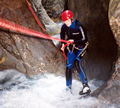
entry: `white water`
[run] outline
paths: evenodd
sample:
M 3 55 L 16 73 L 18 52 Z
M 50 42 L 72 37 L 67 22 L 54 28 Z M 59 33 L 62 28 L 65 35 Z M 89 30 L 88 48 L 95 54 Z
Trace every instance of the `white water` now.
M 8 71 L 0 72 L 0 88 L 7 88 L 2 91 L 0 91 L 0 108 L 115 108 L 113 105 L 109 106 L 108 104 L 101 102 L 95 98 L 90 97 L 81 99 L 79 99 L 80 96 L 78 95 L 79 91 L 83 88 L 80 82 L 81 81 L 73 80 L 73 87 L 72 85 L 73 91 L 72 89 L 73 94 L 67 93 L 65 89 L 66 89 L 65 84 L 65 78 L 61 76 L 56 76 L 52 74 L 48 74 L 42 75 L 37 76 L 32 79 L 28 78 L 24 75 L 19 73 L 14 70 L 6 70 Z M 101 81 L 97 81 L 93 80 L 89 82 L 90 88 L 91 86 L 92 91 L 99 87 L 102 83 Z M 3 79 L 7 79 L 7 81 L 1 82 Z
M 60 42 L 56 40 L 52 40 L 54 45 L 57 46 L 58 46 Z M 61 23 L 57 23 L 58 28 L 60 28 L 60 30 L 63 24 L 63 22 L 59 22 Z M 54 37 L 60 39 L 60 33 L 59 33 L 55 35 L 51 35 Z

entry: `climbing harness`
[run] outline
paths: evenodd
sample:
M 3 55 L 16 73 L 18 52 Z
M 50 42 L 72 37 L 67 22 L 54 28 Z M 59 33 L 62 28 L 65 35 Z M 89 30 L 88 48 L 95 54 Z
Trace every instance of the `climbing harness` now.
M 83 50 L 82 48 L 82 51 L 79 55 L 80 57 L 80 54 L 82 58 L 86 52 L 86 50 L 88 47 L 89 43 L 87 42 L 88 43 L 84 43 L 86 44 L 84 48 Z M 75 46 L 76 49 L 81 50 L 81 49 L 80 49 L 76 47 Z
M 83 57 L 86 52 L 86 50 L 88 47 L 89 43 L 88 42 L 84 43 L 86 44 L 84 48 L 82 49 L 77 48 L 79 47 L 75 47 L 75 44 L 73 44 L 72 51 L 72 53 L 74 49 L 81 50 L 82 50 L 80 54 L 78 55 L 82 57 Z M 69 43 L 68 43 L 64 45 L 64 49 L 67 47 L 68 51 L 70 51 L 69 47 Z M 67 57 L 64 50 L 63 50 L 63 54 L 66 60 L 67 60 Z

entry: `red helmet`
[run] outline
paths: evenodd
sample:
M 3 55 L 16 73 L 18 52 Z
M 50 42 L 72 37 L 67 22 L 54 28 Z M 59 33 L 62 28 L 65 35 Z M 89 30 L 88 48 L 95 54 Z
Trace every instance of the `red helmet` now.
M 62 15 L 62 20 L 65 21 L 69 19 L 73 18 L 74 15 L 72 11 L 68 10 L 67 10 L 63 12 Z

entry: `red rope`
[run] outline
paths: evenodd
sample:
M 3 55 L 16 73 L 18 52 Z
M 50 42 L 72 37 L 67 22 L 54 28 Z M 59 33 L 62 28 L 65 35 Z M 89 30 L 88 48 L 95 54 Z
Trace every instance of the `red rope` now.
M 38 18 L 32 8 L 29 2 L 27 1 L 29 0 L 26 0 L 28 6 L 30 10 L 37 22 L 42 29 L 44 33 L 45 31 L 46 33 L 46 31 L 40 22 Z
M 28 6 L 30 10 L 37 22 L 42 29 L 44 33 L 45 32 L 47 31 L 43 28 L 43 27 L 35 13 L 32 8 L 29 2 L 27 1 L 29 0 L 26 0 Z M 66 60 L 67 60 L 67 56 L 65 54 L 65 47 L 67 47 L 69 45 L 67 41 L 66 43 L 68 44 L 65 44 L 63 52 L 63 54 Z
M 29 0 L 26 0 L 27 3 L 29 8 L 37 22 L 42 29 L 44 33 L 45 31 L 46 33 L 46 31 L 41 24 L 38 18 L 32 8 L 29 2 L 27 1 Z M 64 47 L 63 54 L 66 60 L 67 60 L 67 56 L 65 54 L 65 49 L 69 44 L 71 42 L 65 42 L 68 43 L 64 45 Z
M 15 23 L 7 20 L 5 20 L 1 18 L 0 19 L 0 27 L 2 27 L 2 28 L 17 32 L 28 35 L 29 36 L 43 38 L 51 40 L 56 40 L 61 42 L 70 43 L 69 41 L 60 39 L 58 38 L 53 37 L 43 33 L 33 30 L 28 28 Z
M 63 54 L 66 60 L 67 60 L 67 57 L 65 53 L 65 48 L 70 44 L 68 43 L 66 44 L 65 44 L 63 48 L 64 50 L 63 49 Z
M 69 45 L 69 43 L 72 43 L 70 41 L 64 40 L 50 36 L 46 34 L 33 30 L 26 27 L 22 26 L 10 21 L 2 19 L 1 17 L 0 19 L 0 27 L 1 27 L 5 29 L 11 30 L 12 31 L 17 32 L 28 35 L 29 36 L 30 36 L 34 37 L 32 36 L 36 37 L 43 38 L 51 40 L 55 40 L 66 43 L 68 44 L 64 45 L 64 50 L 65 48 L 65 47 Z M 67 60 L 67 55 L 66 57 L 65 52 L 63 49 L 63 54 L 66 60 Z

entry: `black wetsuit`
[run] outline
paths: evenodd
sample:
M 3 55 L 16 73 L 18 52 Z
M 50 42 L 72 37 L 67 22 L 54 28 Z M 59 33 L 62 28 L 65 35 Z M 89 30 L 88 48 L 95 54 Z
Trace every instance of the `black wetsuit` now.
M 72 46 L 71 44 L 70 48 L 71 47 L 69 52 L 67 53 L 68 61 L 67 59 L 66 75 L 66 85 L 70 88 L 71 88 L 72 82 L 72 72 L 73 66 L 75 63 L 75 67 L 80 76 L 81 79 L 83 84 L 86 83 L 87 83 L 87 79 L 84 71 L 81 65 L 80 66 L 81 58 L 79 56 L 84 47 L 86 42 L 87 42 L 87 38 L 83 30 L 83 28 L 81 24 L 78 20 L 74 20 L 74 21 L 70 27 L 66 26 L 66 24 L 63 25 L 61 29 L 61 34 L 60 32 L 61 39 L 66 40 L 73 39 L 74 41 L 75 47 L 80 48 L 78 49 L 82 49 L 80 50 L 74 49 L 74 51 L 71 50 Z
M 84 47 L 84 46 L 87 41 L 87 37 L 84 31 L 83 32 L 83 28 L 81 24 L 78 20 L 74 20 L 74 21 L 70 27 L 66 26 L 66 24 L 63 25 L 61 29 L 61 34 L 60 32 L 61 39 L 66 40 L 73 39 L 76 46 L 79 46 Z M 65 39 L 65 35 L 67 35 L 67 39 Z

